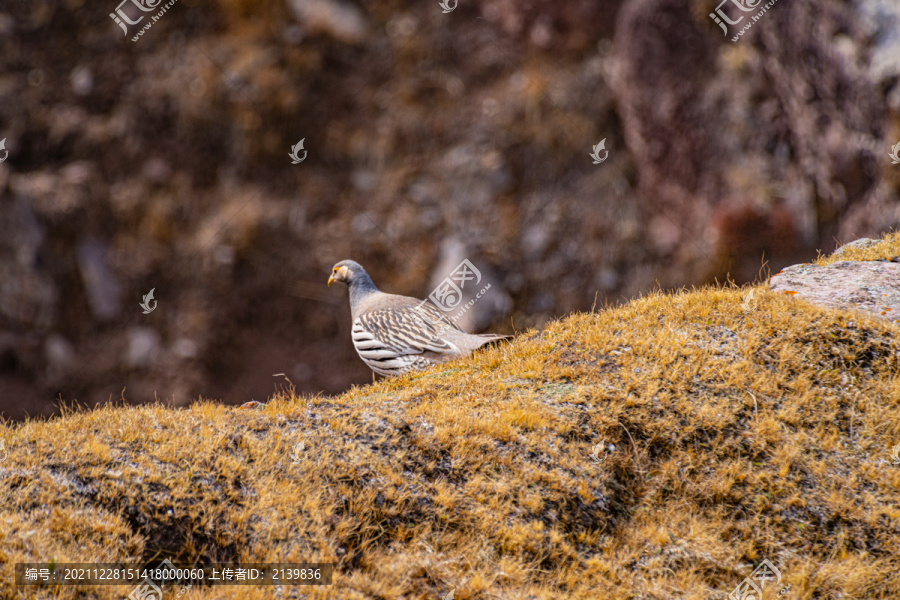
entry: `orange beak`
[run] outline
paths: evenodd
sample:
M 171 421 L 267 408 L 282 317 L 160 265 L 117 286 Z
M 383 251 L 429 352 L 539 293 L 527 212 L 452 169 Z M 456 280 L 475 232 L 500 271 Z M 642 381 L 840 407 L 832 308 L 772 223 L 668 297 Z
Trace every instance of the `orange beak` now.
M 333 271 L 328 281 L 328 286 L 330 286 L 333 282 L 338 281 L 346 281 L 347 272 L 348 270 L 346 266 L 341 266 Z

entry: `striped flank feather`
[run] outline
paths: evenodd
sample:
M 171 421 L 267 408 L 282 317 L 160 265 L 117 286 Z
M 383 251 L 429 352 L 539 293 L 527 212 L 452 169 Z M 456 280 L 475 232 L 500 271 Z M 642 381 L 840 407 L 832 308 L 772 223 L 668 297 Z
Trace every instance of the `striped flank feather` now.
M 428 311 L 415 308 L 381 309 L 372 311 L 361 316 L 354 320 L 351 334 L 354 346 L 361 359 L 375 372 L 384 375 L 396 375 L 429 367 L 436 362 L 423 356 L 426 352 L 454 355 L 460 354 L 459 348 L 450 342 L 438 337 L 439 328 L 428 315 Z M 439 321 L 442 327 L 447 326 Z

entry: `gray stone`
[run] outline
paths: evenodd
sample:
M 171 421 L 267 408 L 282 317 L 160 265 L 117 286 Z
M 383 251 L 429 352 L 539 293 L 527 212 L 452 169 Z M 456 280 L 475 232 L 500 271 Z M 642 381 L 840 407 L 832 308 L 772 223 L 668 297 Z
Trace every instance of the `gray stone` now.
M 823 307 L 843 309 L 859 309 L 893 321 L 900 320 L 900 263 L 881 261 L 841 261 L 822 267 L 811 264 L 792 265 L 771 278 L 769 285 L 773 291 L 796 292 L 796 296 Z

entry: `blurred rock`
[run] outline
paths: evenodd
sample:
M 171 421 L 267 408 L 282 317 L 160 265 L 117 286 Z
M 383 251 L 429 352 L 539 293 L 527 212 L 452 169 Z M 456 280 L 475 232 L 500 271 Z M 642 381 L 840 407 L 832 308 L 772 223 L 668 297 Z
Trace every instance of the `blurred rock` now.
M 22 199 L 9 202 L 0 202 L 0 208 L 4 217 L 0 222 L 0 248 L 9 253 L 8 257 L 18 264 L 25 267 L 36 267 L 38 253 L 45 240 L 45 233 L 39 221 L 28 203 Z
M 556 2 L 552 0 L 532 0 L 525 2 L 514 0 L 486 0 L 477 4 L 485 19 L 499 27 L 505 35 L 512 36 L 539 48 L 552 48 L 558 51 L 582 51 L 597 40 L 611 35 L 614 20 L 608 17 L 617 12 L 623 0 L 603 0 L 564 2 Z
M 59 172 L 59 178 L 55 188 L 55 196 L 50 200 L 61 212 L 68 213 L 75 209 L 85 207 L 92 199 L 92 195 L 95 191 L 97 186 L 95 165 L 89 161 L 75 161 L 64 166 Z
M 447 238 L 440 244 L 439 259 L 432 273 L 431 282 L 431 290 L 445 289 L 449 279 L 454 293 L 446 298 L 446 306 L 436 302 L 457 325 L 468 332 L 480 332 L 492 323 L 509 314 L 513 304 L 511 297 L 503 289 L 501 280 L 487 261 L 481 259 L 471 251 L 457 238 Z M 477 272 L 472 271 L 464 261 L 468 261 Z
M 900 224 L 896 191 L 874 185 L 875 159 L 852 142 L 858 137 L 885 129 L 886 102 L 860 62 L 867 39 L 859 17 L 835 0 L 780 4 L 736 44 L 716 34 L 716 27 L 707 16 L 707 3 L 678 0 L 634 0 L 625 4 L 618 16 L 609 78 L 621 109 L 626 141 L 635 159 L 644 210 L 655 213 L 655 252 L 675 255 L 684 268 L 698 277 L 723 277 L 727 272 L 743 280 L 765 259 L 777 268 L 842 236 Z M 688 4 L 700 6 L 693 13 Z M 786 165 L 785 156 L 795 157 Z
M 98 183 L 93 164 L 87 161 L 73 161 L 55 172 L 45 171 L 38 171 L 25 174 L 13 174 L 10 179 L 10 186 L 15 195 L 31 199 L 31 206 L 37 214 L 47 216 L 64 216 L 90 203 L 97 192 Z M 67 126 L 80 126 L 83 119 L 77 115 L 70 115 L 74 119 Z M 72 132 L 66 131 L 66 135 Z
M 352 174 L 352 181 L 355 188 L 361 192 L 371 192 L 376 188 L 377 182 L 377 177 L 373 172 L 361 169 L 357 169 Z
M 125 353 L 124 362 L 128 367 L 137 368 L 145 368 L 151 366 L 157 359 L 159 355 L 161 347 L 160 336 L 155 330 L 143 327 L 130 327 L 127 333 L 127 348 Z
M 0 13 L 0 35 L 10 35 L 13 31 L 15 27 L 15 20 L 9 15 L 4 13 Z
M 305 39 L 305 33 L 302 27 L 298 26 L 289 26 L 284 28 L 283 38 L 288 44 L 295 45 L 299 45 Z
M 47 377 L 52 385 L 58 385 L 65 382 L 68 376 L 76 365 L 76 359 L 74 346 L 65 338 L 58 334 L 54 333 L 47 337 L 44 347 L 47 370 Z
M 45 231 L 28 202 L 21 198 L 12 201 L 0 199 L 0 325 L 5 321 L 15 327 L 35 331 L 45 330 L 53 324 L 56 314 L 58 295 L 53 279 L 40 266 L 39 255 L 46 242 Z
M 186 338 L 179 339 L 173 344 L 172 351 L 174 355 L 181 359 L 192 359 L 197 357 L 198 353 L 198 345 L 193 341 Z
M 121 310 L 121 286 L 117 279 L 107 265 L 107 245 L 96 239 L 90 238 L 80 242 L 77 246 L 76 256 L 83 283 L 86 291 L 89 305 L 95 317 L 102 321 L 108 321 L 118 317 Z
M 291 370 L 291 377 L 301 382 L 306 382 L 312 379 L 314 374 L 311 368 L 306 363 L 296 363 Z
M 549 224 L 543 220 L 530 226 L 523 232 L 522 239 L 522 249 L 526 258 L 530 260 L 536 260 L 540 258 L 547 249 L 552 239 Z
M 886 86 L 889 90 L 886 96 L 894 112 L 900 113 L 900 3 L 893 0 L 855 0 L 864 26 L 872 41 L 869 60 L 869 74 L 872 80 Z
M 218 245 L 213 256 L 218 264 L 225 266 L 231 266 L 235 260 L 235 251 L 230 245 Z
M 306 30 L 312 33 L 322 33 L 344 43 L 353 44 L 362 44 L 368 36 L 369 26 L 363 14 L 355 5 L 339 0 L 288 0 L 288 4 L 295 16 L 305 26 Z
M 166 183 L 172 174 L 172 170 L 168 162 L 161 158 L 155 157 L 147 160 L 142 167 L 142 176 L 152 183 L 161 184 Z
M 80 66 L 73 69 L 70 78 L 70 80 L 73 92 L 78 96 L 86 96 L 92 92 L 94 83 L 91 68 L 84 66 Z
M 610 291 L 615 289 L 619 283 L 619 274 L 611 269 L 601 269 L 596 276 L 598 288 L 605 292 Z

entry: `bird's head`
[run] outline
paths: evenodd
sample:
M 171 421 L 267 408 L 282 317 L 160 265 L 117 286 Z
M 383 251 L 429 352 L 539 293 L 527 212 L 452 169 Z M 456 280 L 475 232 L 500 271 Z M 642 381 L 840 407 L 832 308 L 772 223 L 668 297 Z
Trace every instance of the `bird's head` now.
M 362 266 L 356 262 L 351 260 L 343 260 L 334 265 L 331 275 L 328 280 L 329 287 L 334 282 L 342 282 L 350 286 L 356 281 L 369 278 Z

